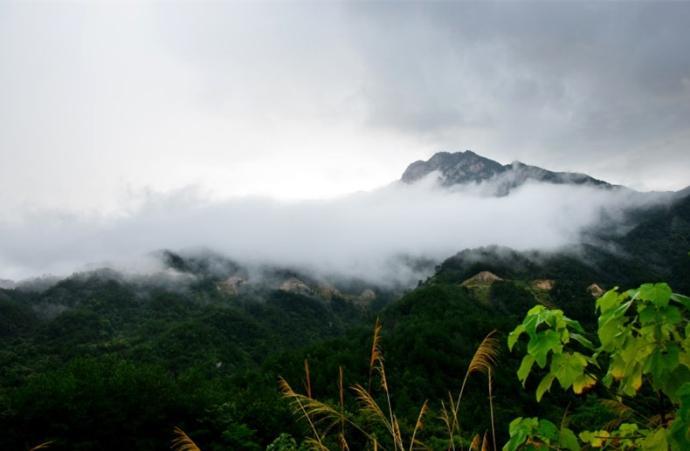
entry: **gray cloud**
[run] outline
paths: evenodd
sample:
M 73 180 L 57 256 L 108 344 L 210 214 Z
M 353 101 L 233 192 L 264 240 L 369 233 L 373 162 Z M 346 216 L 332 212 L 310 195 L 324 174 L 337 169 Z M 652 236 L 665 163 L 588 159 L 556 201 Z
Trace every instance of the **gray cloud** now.
M 366 153 L 382 152 L 391 133 L 423 152 L 471 148 L 505 162 L 517 159 L 558 169 L 593 172 L 595 176 L 645 189 L 682 188 L 690 181 L 690 159 L 690 55 L 688 51 L 690 4 L 683 2 L 510 2 L 402 2 L 351 2 L 342 4 L 302 3 L 263 4 L 241 8 L 218 5 L 189 17 L 188 11 L 159 10 L 161 28 L 174 44 L 170 47 L 197 68 L 214 94 L 249 86 L 222 107 L 217 104 L 230 97 L 214 97 L 208 102 L 230 113 L 245 101 L 263 106 L 267 122 L 297 117 L 351 123 L 360 132 L 379 136 L 380 149 L 367 148 Z M 413 152 L 401 145 L 400 159 L 406 162 Z M 365 149 L 352 149 L 353 156 Z
M 581 2 L 495 3 L 462 2 L 458 3 L 404 3 L 392 15 L 388 4 L 357 3 L 351 6 L 360 23 L 354 36 L 369 68 L 366 91 L 371 106 L 369 119 L 372 126 L 390 126 L 402 133 L 425 133 L 442 142 L 454 137 L 461 142 L 468 133 L 486 141 L 495 156 L 511 159 L 517 156 L 546 164 L 600 171 L 632 183 L 611 167 L 629 157 L 656 165 L 657 151 L 661 148 L 666 157 L 689 163 L 688 125 L 690 121 L 690 27 L 690 4 L 684 2 L 586 3 Z M 690 182 L 686 171 L 679 185 Z

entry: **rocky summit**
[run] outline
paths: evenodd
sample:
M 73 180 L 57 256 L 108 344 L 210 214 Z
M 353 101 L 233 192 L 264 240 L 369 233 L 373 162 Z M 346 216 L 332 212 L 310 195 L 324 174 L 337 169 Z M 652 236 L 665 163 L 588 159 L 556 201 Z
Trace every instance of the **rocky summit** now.
M 473 183 L 480 183 L 490 181 L 492 194 L 499 195 L 506 195 L 513 189 L 528 181 L 532 181 L 561 184 L 589 185 L 604 188 L 621 188 L 584 174 L 567 172 L 556 172 L 525 164 L 518 161 L 504 165 L 468 150 L 463 152 L 440 152 L 435 154 L 427 161 L 417 161 L 409 165 L 401 177 L 402 182 L 412 184 L 436 171 L 439 175 L 439 181 L 444 186 L 448 186 Z

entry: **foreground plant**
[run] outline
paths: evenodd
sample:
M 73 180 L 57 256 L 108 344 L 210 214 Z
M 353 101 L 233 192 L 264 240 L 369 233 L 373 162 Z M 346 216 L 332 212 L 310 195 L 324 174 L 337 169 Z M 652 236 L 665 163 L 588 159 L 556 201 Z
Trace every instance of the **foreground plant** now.
M 537 401 L 550 389 L 556 380 L 563 389 L 579 394 L 600 383 L 615 396 L 608 404 L 618 409 L 621 419 L 600 430 L 582 431 L 578 437 L 564 425 L 559 428 L 547 420 L 535 418 L 518 418 L 510 424 L 510 441 L 502 448 L 506 451 L 536 448 L 579 450 L 581 446 L 612 449 L 690 450 L 690 298 L 674 293 L 666 283 L 643 285 L 636 289 L 621 292 L 615 287 L 597 300 L 598 324 L 596 344 L 584 337 L 585 332 L 579 323 L 566 317 L 562 311 L 536 306 L 528 312 L 523 322 L 508 336 L 508 345 L 511 350 L 524 334 L 528 337 L 526 353 L 516 375 L 524 385 L 536 366 L 543 375 L 536 389 Z M 632 409 L 626 406 L 624 400 L 636 397 L 645 385 L 658 396 L 655 416 L 629 415 Z
M 429 404 L 426 400 L 420 408 L 414 425 L 411 431 L 403 431 L 393 406 L 393 399 L 386 372 L 383 354 L 381 347 L 381 324 L 377 318 L 374 329 L 369 364 L 369 380 L 366 388 L 358 383 L 349 387 L 357 402 L 358 412 L 353 414 L 345 410 L 345 392 L 342 367 L 339 368 L 339 401 L 337 407 L 312 398 L 308 364 L 305 360 L 305 382 L 306 394 L 297 393 L 284 378 L 280 378 L 279 382 L 282 393 L 291 403 L 296 414 L 306 422 L 312 435 L 305 441 L 309 446 L 318 450 L 329 450 L 329 446 L 336 445 L 342 451 L 350 449 L 350 441 L 357 440 L 368 449 L 379 450 L 409 451 L 428 448 L 419 438 L 429 412 Z M 496 439 L 493 424 L 493 407 L 491 399 L 491 375 L 495 365 L 498 348 L 498 341 L 491 332 L 482 342 L 473 356 L 456 399 L 449 393 L 448 404 L 441 402 L 441 419 L 445 425 L 448 433 L 448 449 L 456 450 L 456 438 L 460 431 L 460 407 L 465 387 L 470 375 L 474 373 L 483 373 L 487 375 L 492 423 L 492 440 L 495 448 Z M 472 443 L 471 449 L 480 450 L 478 435 Z M 481 449 L 488 450 L 489 445 L 485 434 Z M 378 434 L 379 430 L 385 431 L 384 435 Z
M 171 451 L 201 451 L 194 441 L 179 427 L 174 427 L 174 438 L 171 444 Z

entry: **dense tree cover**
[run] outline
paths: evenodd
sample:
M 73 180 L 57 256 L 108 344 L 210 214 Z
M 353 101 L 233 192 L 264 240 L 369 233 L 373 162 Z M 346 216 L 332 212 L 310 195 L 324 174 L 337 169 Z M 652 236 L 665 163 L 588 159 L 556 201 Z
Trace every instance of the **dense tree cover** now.
M 275 437 L 277 430 L 292 431 L 291 418 L 276 389 L 277 376 L 261 369 L 272 354 L 343 334 L 360 322 L 368 322 L 368 312 L 344 300 L 334 299 L 328 302 L 279 290 L 266 292 L 263 298 L 224 295 L 212 284 L 199 284 L 184 290 L 143 287 L 99 273 L 70 278 L 41 293 L 12 290 L 0 291 L 0 429 L 7 432 L 0 437 L 1 449 L 20 449 L 50 438 L 54 449 L 167 449 L 172 426 L 183 425 L 211 449 L 260 449 Z
M 312 388 L 317 395 L 336 400 L 338 368 L 343 367 L 346 384 L 365 383 L 368 377 L 368 351 L 374 314 L 342 301 L 325 301 L 279 291 L 271 292 L 263 302 L 215 296 L 214 291 L 173 292 L 158 290 L 143 294 L 126 283 L 94 277 L 62 282 L 46 292 L 13 300 L 10 292 L 5 292 L 5 302 L 29 317 L 24 329 L 3 337 L 0 372 L 2 378 L 0 427 L 13 432 L 0 438 L 5 448 L 18 448 L 53 438 L 55 449 L 112 449 L 123 446 L 141 449 L 166 449 L 173 426 L 179 425 L 205 449 L 262 449 L 284 431 L 300 440 L 307 431 L 291 414 L 277 387 L 278 375 L 292 381 L 304 380 L 304 358 L 310 362 Z M 456 390 L 474 349 L 488 331 L 496 329 L 505 335 L 538 298 L 550 298 L 549 293 L 537 291 L 524 280 L 503 280 L 488 286 L 488 299 L 454 281 L 431 280 L 378 313 L 384 326 L 382 339 L 395 406 L 403 421 L 411 422 L 426 398 L 435 416 L 448 390 Z M 504 425 L 526 408 L 542 416 L 555 415 L 557 404 L 539 404 L 520 388 L 513 375 L 519 362 L 516 356 L 502 355 L 495 377 L 496 423 Z M 467 389 L 463 428 L 468 434 L 487 430 L 485 386 L 471 379 Z M 431 422 L 423 433 L 430 437 L 444 428 L 439 422 Z M 69 299 L 70 308 L 51 308 L 56 299 Z M 40 306 L 39 310 L 21 310 L 24 305 Z M 506 437 L 506 428 L 498 428 L 502 439 Z M 583 290 L 591 305 L 594 298 Z

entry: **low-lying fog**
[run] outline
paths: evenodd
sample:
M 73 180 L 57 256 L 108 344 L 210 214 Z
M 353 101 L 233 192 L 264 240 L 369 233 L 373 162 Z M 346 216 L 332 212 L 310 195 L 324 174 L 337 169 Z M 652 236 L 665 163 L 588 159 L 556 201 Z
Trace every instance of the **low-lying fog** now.
M 664 196 L 642 196 L 629 190 L 606 190 L 585 186 L 571 186 L 536 183 L 525 184 L 504 197 L 488 196 L 486 186 L 474 185 L 450 189 L 439 187 L 432 176 L 414 185 L 395 183 L 380 189 L 329 200 L 293 202 L 280 202 L 264 198 L 240 198 L 217 202 L 206 201 L 192 189 L 165 195 L 151 196 L 134 211 L 117 217 L 83 216 L 58 212 L 34 212 L 0 220 L 0 279 L 20 279 L 48 274 L 69 276 L 72 272 L 105 265 L 133 272 L 151 272 L 159 269 L 151 260 L 151 253 L 161 249 L 178 250 L 204 248 L 244 263 L 297 267 L 322 274 L 361 278 L 376 283 L 415 281 L 419 276 L 396 257 L 405 256 L 431 258 L 439 261 L 463 249 L 494 244 L 521 250 L 552 250 L 579 242 L 583 231 L 605 219 L 613 224 L 625 208 L 659 200 Z

